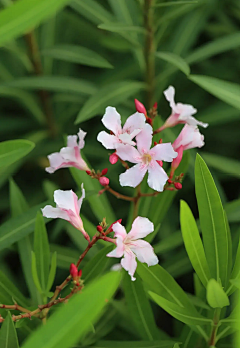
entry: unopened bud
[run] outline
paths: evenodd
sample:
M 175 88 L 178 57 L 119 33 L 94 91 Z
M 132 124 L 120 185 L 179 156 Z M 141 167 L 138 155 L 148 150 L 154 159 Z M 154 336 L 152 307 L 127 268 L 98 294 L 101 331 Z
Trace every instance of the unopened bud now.
M 162 167 L 163 166 L 163 162 L 160 160 L 155 161 Z
M 158 144 L 155 140 L 154 142 L 154 146 L 158 145 Z
M 91 171 L 89 170 L 86 171 L 87 175 L 91 175 Z
M 163 142 L 162 137 L 159 141 L 159 144 L 162 144 L 162 140 Z
M 114 153 L 109 156 L 109 160 L 111 164 L 115 164 L 118 160 L 118 155 L 115 153 Z
M 178 182 L 176 183 L 174 183 L 175 188 L 178 190 L 182 189 L 182 184 Z
M 98 225 L 96 228 L 99 233 L 101 233 L 103 230 L 102 226 Z
M 109 179 L 108 178 L 103 176 L 104 177 L 100 177 L 99 179 L 99 183 L 103 186 L 107 186 L 109 183 Z
M 173 171 L 174 172 L 178 167 L 182 159 L 183 153 L 183 147 L 182 145 L 176 150 L 174 151 L 178 153 L 176 154 L 178 154 L 176 158 L 174 158 L 172 162 L 171 167 Z
M 147 113 L 146 110 L 144 106 L 141 102 L 136 99 L 134 101 L 135 103 L 136 111 L 140 113 L 143 113 L 146 117 Z
M 82 270 L 79 270 L 78 275 L 79 278 L 81 278 L 82 274 Z
M 152 126 L 153 124 L 153 120 L 151 118 L 147 117 L 146 122 Z
M 153 106 L 154 109 L 156 110 L 158 106 L 157 102 L 155 102 Z
M 74 278 L 78 276 L 78 270 L 75 264 L 73 263 L 71 263 L 70 268 L 70 273 L 73 279 Z
M 112 226 L 117 223 L 120 223 L 121 225 L 122 219 L 118 219 L 118 220 L 111 224 L 108 229 L 108 232 L 112 232 L 113 231 Z
M 170 184 L 172 184 L 172 180 L 170 179 L 169 179 L 166 181 Z
M 104 168 L 101 173 L 101 175 L 106 175 L 108 171 L 108 168 Z

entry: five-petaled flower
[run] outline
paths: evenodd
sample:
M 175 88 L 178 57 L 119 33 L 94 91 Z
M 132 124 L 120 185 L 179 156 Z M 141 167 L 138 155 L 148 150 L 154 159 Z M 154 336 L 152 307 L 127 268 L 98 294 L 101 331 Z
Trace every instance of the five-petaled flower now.
M 150 149 L 152 141 L 152 127 L 147 124 L 142 132 L 136 136 L 137 144 L 137 149 L 132 146 L 128 145 L 118 144 L 116 153 L 122 160 L 131 162 L 137 164 L 124 172 L 120 176 L 120 182 L 121 186 L 125 186 L 136 187 L 143 179 L 148 170 L 148 185 L 153 189 L 160 192 L 163 191 L 165 183 L 168 179 L 167 174 L 161 166 L 161 161 L 165 161 L 170 162 L 177 156 L 177 152 L 174 151 L 171 143 L 159 144 L 155 145 L 152 149 Z
M 197 111 L 192 105 L 179 103 L 176 104 L 174 100 L 175 92 L 175 90 L 173 86 L 169 86 L 167 90 L 163 91 L 166 98 L 169 102 L 171 109 L 172 107 L 172 112 L 164 124 L 161 128 L 162 130 L 168 127 L 172 127 L 176 125 L 176 124 L 183 123 L 194 126 L 200 125 L 206 128 L 209 124 L 201 122 L 194 118 L 192 115 L 194 115 Z
M 65 191 L 59 190 L 54 191 L 54 201 L 56 204 L 56 208 L 49 205 L 45 206 L 42 210 L 43 216 L 50 218 L 60 218 L 68 221 L 77 229 L 81 231 L 85 238 L 89 241 L 89 236 L 84 229 L 82 220 L 79 215 L 82 202 L 85 197 L 85 191 L 82 184 L 81 186 L 82 190 L 82 195 L 79 200 L 77 196 L 72 190 Z
M 48 156 L 49 162 L 50 162 L 50 166 L 45 169 L 48 173 L 53 173 L 60 168 L 75 167 L 79 169 L 84 171 L 89 170 L 89 169 L 86 163 L 82 158 L 80 152 L 80 150 L 84 147 L 85 141 L 84 143 L 84 139 L 87 133 L 79 129 L 78 135 L 79 141 L 78 143 L 77 140 L 77 135 L 68 136 L 67 141 L 67 147 L 63 147 L 60 151 L 59 153 L 54 153 Z
M 147 263 L 148 266 L 152 266 L 158 264 L 158 259 L 154 252 L 153 247 L 147 242 L 143 240 L 140 240 L 140 238 L 144 238 L 154 230 L 154 226 L 152 222 L 148 219 L 143 217 L 137 217 L 133 222 L 131 231 L 127 234 L 125 229 L 119 222 L 115 223 L 112 227 L 113 231 L 115 232 L 114 237 L 116 237 L 116 243 L 117 247 L 111 252 L 106 256 L 119 258 L 123 256 L 121 263 L 122 267 L 127 270 L 132 280 L 136 280 L 133 276 L 137 267 L 136 256 L 139 261 L 143 263 Z
M 128 117 L 122 129 L 121 122 L 121 118 L 120 114 L 116 110 L 116 108 L 108 106 L 102 119 L 102 122 L 106 128 L 110 130 L 112 134 L 108 134 L 106 131 L 102 131 L 98 134 L 97 139 L 107 149 L 115 149 L 118 144 L 120 143 L 132 145 L 135 145 L 135 143 L 132 139 L 141 132 L 145 125 L 146 118 L 145 118 L 144 114 L 137 112 L 132 115 Z

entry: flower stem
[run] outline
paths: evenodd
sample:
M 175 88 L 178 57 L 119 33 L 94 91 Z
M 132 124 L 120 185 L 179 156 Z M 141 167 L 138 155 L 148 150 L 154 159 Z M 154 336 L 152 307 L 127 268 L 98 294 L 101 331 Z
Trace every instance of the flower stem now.
M 106 190 L 108 191 L 116 197 L 116 198 L 121 199 L 128 201 L 134 201 L 135 199 L 135 197 L 132 197 L 120 194 L 120 193 L 114 190 L 109 186 L 106 186 Z
M 214 347 L 216 343 L 216 339 L 217 331 L 219 326 L 219 322 L 221 310 L 220 308 L 216 308 L 214 312 L 214 314 L 212 328 L 209 341 L 209 343 L 208 341 L 209 347 Z

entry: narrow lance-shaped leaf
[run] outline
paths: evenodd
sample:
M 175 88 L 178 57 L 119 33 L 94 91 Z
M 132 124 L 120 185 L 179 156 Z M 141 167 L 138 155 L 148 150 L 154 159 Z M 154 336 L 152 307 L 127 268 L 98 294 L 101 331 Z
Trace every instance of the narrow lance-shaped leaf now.
M 193 267 L 204 286 L 206 287 L 209 279 L 210 279 L 210 273 L 205 254 L 201 239 L 199 233 L 195 220 L 189 207 L 185 201 L 181 201 L 181 209 L 180 213 L 181 229 L 184 242 L 188 255 Z
M 46 290 L 49 291 L 51 288 L 53 284 L 55 277 L 57 265 L 57 253 L 56 251 L 52 254 L 51 265 L 48 278 L 47 286 Z
M 99 348 L 179 348 L 179 346 L 175 346 L 175 341 L 166 340 L 156 341 L 116 341 L 118 340 L 112 341 L 109 340 L 105 341 L 100 341 L 94 344 L 94 347 Z
M 10 312 L 8 312 L 6 317 L 2 325 L 0 332 L 0 346 L 3 348 L 18 348 L 19 346 L 16 330 L 14 326 Z
M 0 302 L 4 303 L 5 304 L 13 304 L 14 300 L 18 304 L 24 307 L 28 307 L 29 305 L 28 301 L 19 290 L 8 278 L 4 273 L 0 271 Z
M 207 286 L 207 300 L 209 304 L 212 308 L 222 308 L 229 305 L 230 303 L 227 295 L 224 291 L 220 284 L 214 279 L 210 279 Z
M 177 55 L 170 52 L 156 52 L 156 57 L 157 57 L 166 61 L 173 65 L 183 72 L 185 75 L 189 75 L 190 73 L 190 68 L 186 61 L 181 57 Z
M 218 192 L 210 172 L 202 158 L 198 154 L 197 156 L 195 166 L 196 193 L 199 211 L 200 221 L 205 252 L 211 275 L 214 278 L 219 282 L 221 278 L 222 285 L 225 286 L 228 280 L 229 247 L 228 246 L 229 241 L 227 227 L 225 221 L 224 211 L 222 205 Z
M 141 279 L 137 278 L 134 282 L 130 279 L 129 275 L 125 272 L 123 282 L 123 287 L 126 299 L 128 310 L 135 326 L 139 336 L 144 340 L 152 341 L 155 339 L 159 338 L 159 336 L 155 321 L 150 304 L 143 287 Z
M 0 167 L 3 167 L 8 166 L 13 163 L 20 159 L 26 155 L 33 149 L 35 145 L 31 141 L 25 140 L 8 140 L 10 141 L 5 141 L 0 143 Z
M 32 259 L 31 266 L 33 279 L 36 287 L 40 294 L 43 294 L 44 290 L 42 288 L 38 277 L 37 266 L 35 253 L 32 250 Z
M 28 340 L 23 344 L 22 348 L 60 348 L 68 348 L 73 346 L 78 340 L 82 338 L 100 315 L 103 309 L 107 304 L 117 289 L 120 281 L 120 274 L 117 272 L 111 272 L 85 287 L 81 294 L 76 294 L 68 303 L 57 310 L 49 319 L 46 325 L 42 326 L 32 334 Z

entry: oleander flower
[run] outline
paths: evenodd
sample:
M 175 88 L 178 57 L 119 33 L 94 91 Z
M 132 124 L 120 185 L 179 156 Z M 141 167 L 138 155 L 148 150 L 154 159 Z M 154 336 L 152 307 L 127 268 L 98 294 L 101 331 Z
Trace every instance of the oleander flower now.
M 144 114 L 137 112 L 132 115 L 128 117 L 123 127 L 121 125 L 121 115 L 117 112 L 116 108 L 108 106 L 102 119 L 102 122 L 106 128 L 110 130 L 112 134 L 102 131 L 98 134 L 97 139 L 107 149 L 115 149 L 119 143 L 131 145 L 135 145 L 135 143 L 132 139 L 141 132 L 145 125 L 146 118 L 145 118 Z
M 85 161 L 82 159 L 80 151 L 84 146 L 85 144 L 84 139 L 87 133 L 79 129 L 78 135 L 71 135 L 67 137 L 67 147 L 63 147 L 58 154 L 58 152 L 49 155 L 48 158 L 50 163 L 50 167 L 47 167 L 45 170 L 49 173 L 53 173 L 57 170 L 61 168 L 74 167 L 84 171 L 89 170 L 89 169 Z M 77 136 L 79 139 L 78 143 L 77 141 Z
M 117 147 L 117 154 L 122 160 L 131 162 L 136 164 L 125 172 L 120 175 L 120 182 L 121 186 L 125 186 L 136 187 L 143 179 L 147 171 L 148 173 L 148 185 L 153 189 L 160 192 L 163 191 L 165 183 L 168 179 L 168 177 L 162 166 L 161 160 L 162 161 L 172 162 L 175 157 L 177 157 L 177 152 L 174 151 L 171 143 L 157 144 L 151 149 L 150 149 L 152 141 L 152 135 L 151 131 L 152 127 L 150 125 L 146 125 L 143 131 L 136 136 L 137 144 L 137 149 L 132 146 L 128 145 L 120 144 Z
M 116 243 L 117 247 L 111 252 L 106 255 L 109 257 L 114 257 L 119 258 L 123 256 L 121 260 L 121 264 L 123 268 L 127 271 L 133 281 L 135 280 L 134 275 L 135 271 L 137 267 L 136 256 L 139 261 L 143 263 L 147 263 L 148 266 L 152 266 L 158 264 L 158 258 L 155 254 L 153 248 L 149 243 L 145 241 L 140 239 L 145 237 L 149 234 L 153 232 L 154 228 L 153 224 L 149 219 L 142 217 L 137 217 L 133 222 L 131 230 L 128 234 L 125 229 L 119 222 L 115 223 L 112 227 L 113 231 L 115 232 L 114 237 L 116 237 Z
M 80 216 L 80 211 L 83 200 L 85 197 L 85 191 L 82 184 L 81 186 L 82 190 L 82 195 L 80 199 L 78 199 L 77 195 L 71 190 L 62 191 L 64 190 L 58 190 L 54 191 L 54 202 L 56 203 L 56 207 L 53 207 L 50 205 L 45 206 L 42 210 L 43 216 L 50 218 L 60 218 L 70 222 L 73 226 L 81 232 L 89 242 L 89 237 L 84 229 L 82 220 Z
M 175 126 L 176 124 L 183 123 L 193 126 L 195 126 L 199 125 L 205 128 L 209 125 L 206 123 L 201 122 L 194 118 L 192 115 L 194 115 L 197 111 L 192 105 L 179 103 L 176 104 L 174 100 L 175 92 L 175 90 L 173 86 L 169 86 L 167 90 L 163 91 L 166 98 L 169 102 L 171 109 L 172 107 L 172 112 L 164 124 L 161 128 L 162 129 Z

